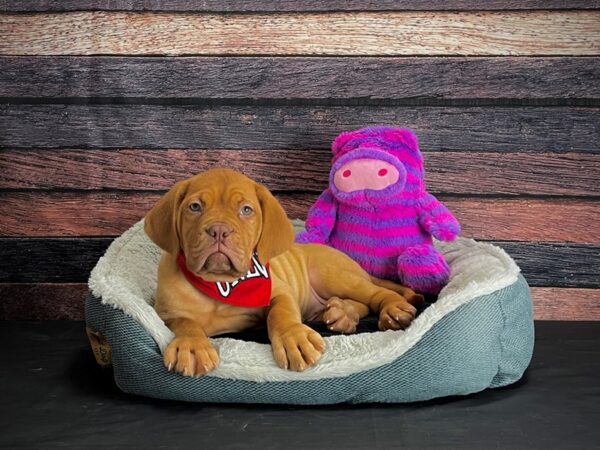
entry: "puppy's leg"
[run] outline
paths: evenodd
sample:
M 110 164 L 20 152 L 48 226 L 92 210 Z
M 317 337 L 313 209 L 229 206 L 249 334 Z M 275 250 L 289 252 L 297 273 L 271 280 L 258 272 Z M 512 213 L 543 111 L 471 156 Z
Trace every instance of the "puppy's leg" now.
M 219 364 L 219 356 L 216 350 L 212 345 L 201 325 L 195 321 L 185 318 L 178 318 L 165 321 L 167 325 L 174 333 L 175 337 L 165 350 L 163 359 L 165 365 L 169 371 L 174 370 L 186 376 L 196 376 L 203 375 L 215 369 Z
M 386 299 L 380 304 L 379 311 L 379 317 L 378 326 L 381 331 L 389 330 L 397 330 L 407 328 L 416 316 L 417 311 L 415 307 L 410 304 L 405 298 L 399 296 L 399 298 L 393 299 Z
M 388 280 L 381 279 L 371 276 L 371 282 L 377 286 L 385 288 L 395 292 L 403 296 L 406 300 L 417 308 L 423 306 L 425 302 L 425 299 L 423 295 L 417 293 L 410 288 L 393 282 Z
M 407 295 L 417 303 L 420 297 L 412 297 L 417 295 L 411 290 L 398 285 L 381 280 L 372 278 L 360 265 L 344 254 L 324 246 L 315 246 L 309 248 L 311 259 L 309 263 L 311 284 L 319 296 L 323 298 L 339 297 L 345 299 L 351 299 L 368 307 L 370 311 L 379 315 L 379 328 L 383 330 L 406 328 L 416 316 L 416 309 L 404 295 Z M 325 259 L 329 264 L 321 264 Z
M 379 315 L 379 328 L 383 330 L 392 329 L 396 330 L 408 327 L 416 315 L 416 308 L 404 297 L 398 293 L 386 288 L 373 284 L 369 276 L 361 270 L 350 270 L 322 273 L 320 279 L 322 289 L 318 294 L 326 298 L 335 297 L 351 299 L 368 307 L 370 311 Z
M 371 276 L 371 280 L 373 284 L 387 290 L 390 290 L 400 295 L 409 303 L 418 309 L 425 304 L 424 296 L 415 292 L 411 289 L 388 280 L 379 279 L 375 277 Z M 402 313 L 400 312 L 405 310 L 400 302 L 387 302 L 382 308 L 379 313 L 379 321 L 378 325 L 381 330 L 405 328 L 400 324 Z
M 302 371 L 315 364 L 320 358 L 325 348 L 325 343 L 320 334 L 303 324 L 301 318 L 301 313 L 299 305 L 289 293 L 280 293 L 272 298 L 267 318 L 267 325 L 269 337 L 271 341 L 274 359 L 281 368 L 297 371 Z
M 368 306 L 350 299 L 341 299 L 338 297 L 331 297 L 325 304 L 325 308 L 322 315 L 322 319 L 326 324 L 328 329 L 332 331 L 349 334 L 355 332 L 360 319 L 367 316 L 369 312 Z

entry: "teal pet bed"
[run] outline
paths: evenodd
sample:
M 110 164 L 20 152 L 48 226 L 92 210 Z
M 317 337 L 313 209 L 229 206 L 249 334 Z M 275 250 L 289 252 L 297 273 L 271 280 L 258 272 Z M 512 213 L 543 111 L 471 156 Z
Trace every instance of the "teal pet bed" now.
M 211 338 L 220 355 L 221 363 L 217 370 L 203 377 L 191 378 L 167 371 L 162 362 L 162 352 L 174 336 L 152 308 L 160 250 L 143 232 L 143 222 L 139 222 L 112 243 L 91 274 L 85 308 L 88 333 L 99 362 L 112 363 L 115 382 L 124 392 L 157 398 L 199 402 L 313 404 L 422 401 L 445 396 L 464 395 L 513 383 L 521 378 L 531 359 L 534 339 L 532 304 L 528 286 L 514 261 L 500 248 L 468 239 L 437 245 L 452 269 L 451 279 L 436 301 L 424 310 L 406 330 L 326 336 L 326 352 L 317 365 L 303 372 L 293 372 L 279 368 L 274 361 L 268 344 L 245 340 L 235 336 Z

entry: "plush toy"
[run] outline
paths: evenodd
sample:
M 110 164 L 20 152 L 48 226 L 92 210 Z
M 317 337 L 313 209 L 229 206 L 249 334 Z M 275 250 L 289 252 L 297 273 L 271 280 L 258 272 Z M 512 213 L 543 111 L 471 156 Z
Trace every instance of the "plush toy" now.
M 371 127 L 340 134 L 332 144 L 333 158 L 329 181 L 329 188 L 324 191 L 310 210 L 306 222 L 306 231 L 297 237 L 299 243 L 319 243 L 329 245 L 342 251 L 351 257 L 373 276 L 401 283 L 419 292 L 437 294 L 449 279 L 450 269 L 443 257 L 433 246 L 431 236 L 444 241 L 451 241 L 460 233 L 460 224 L 447 208 L 425 189 L 423 159 L 419 150 L 417 138 L 410 130 L 385 127 Z

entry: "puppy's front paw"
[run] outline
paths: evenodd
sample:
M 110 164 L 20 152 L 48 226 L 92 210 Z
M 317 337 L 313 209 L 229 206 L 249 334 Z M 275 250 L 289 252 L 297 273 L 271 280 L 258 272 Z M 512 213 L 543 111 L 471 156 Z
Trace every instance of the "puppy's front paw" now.
M 318 362 L 325 348 L 325 342 L 320 334 L 303 324 L 295 324 L 280 332 L 274 333 L 271 337 L 271 341 L 274 358 L 277 363 L 281 368 L 288 369 L 295 371 L 303 371 Z
M 342 333 L 351 333 L 355 332 L 360 319 L 359 314 L 350 302 L 346 302 L 338 297 L 332 297 L 326 302 L 323 314 L 323 321 L 329 330 Z
M 169 371 L 173 370 L 185 376 L 198 376 L 207 374 L 219 366 L 219 355 L 208 339 L 185 337 L 176 337 L 168 346 L 164 353 L 164 363 Z
M 402 297 L 399 298 L 392 301 L 387 301 L 383 306 L 380 312 L 378 324 L 379 329 L 383 331 L 388 330 L 398 330 L 407 328 L 414 319 L 417 311 L 416 308 Z

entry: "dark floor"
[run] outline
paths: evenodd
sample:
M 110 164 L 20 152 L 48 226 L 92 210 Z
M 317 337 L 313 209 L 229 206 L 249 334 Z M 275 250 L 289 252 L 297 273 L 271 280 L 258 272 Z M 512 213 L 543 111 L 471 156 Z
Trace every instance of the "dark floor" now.
M 21 448 L 155 448 L 224 449 L 229 448 L 292 449 L 392 449 L 445 449 L 462 448 L 487 449 L 600 449 L 600 323 L 574 323 L 536 322 L 536 348 L 532 364 L 522 381 L 508 388 L 487 391 L 467 397 L 444 399 L 420 404 L 312 407 L 204 405 L 152 400 L 123 394 L 114 385 L 110 372 L 97 367 L 88 346 L 82 322 L 0 322 L 0 337 L 3 344 L 3 360 L 0 366 L 0 448 L 12 449 Z

